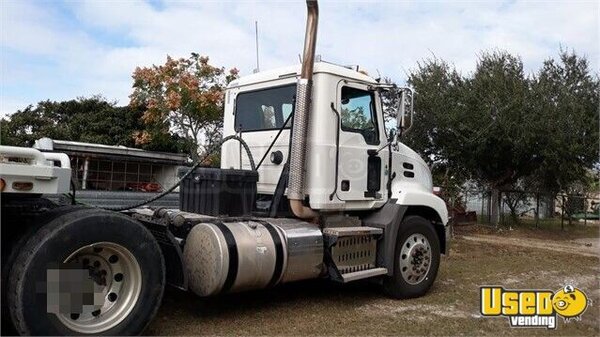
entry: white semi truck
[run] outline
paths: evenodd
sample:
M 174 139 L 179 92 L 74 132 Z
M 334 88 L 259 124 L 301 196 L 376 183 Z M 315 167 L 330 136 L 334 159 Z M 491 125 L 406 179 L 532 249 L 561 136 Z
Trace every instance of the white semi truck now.
M 2 297 L 3 324 L 12 324 L 19 334 L 96 334 L 117 335 L 142 333 L 157 311 L 167 284 L 205 296 L 271 287 L 281 283 L 319 278 L 345 283 L 369 278 L 393 299 L 423 296 L 434 282 L 442 254 L 449 253 L 449 225 L 445 203 L 432 193 L 432 176 L 425 162 L 398 138 L 412 123 L 411 91 L 401 90 L 396 134 L 386 134 L 381 96 L 389 87 L 356 70 L 314 60 L 318 15 L 317 1 L 309 1 L 307 26 L 302 66 L 257 73 L 231 82 L 225 93 L 224 140 L 237 139 L 222 144 L 220 169 L 198 168 L 186 173 L 181 180 L 179 209 L 135 207 L 120 212 L 79 205 L 58 206 L 43 195 L 68 193 L 71 174 L 68 156 L 15 147 L 0 147 L 0 187 L 2 191 Z M 256 166 L 254 158 L 262 158 Z

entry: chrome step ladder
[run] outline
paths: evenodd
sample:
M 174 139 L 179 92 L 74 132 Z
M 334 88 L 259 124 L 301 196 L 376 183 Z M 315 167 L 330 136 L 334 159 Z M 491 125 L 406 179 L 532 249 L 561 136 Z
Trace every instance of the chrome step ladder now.
M 387 274 L 387 268 L 376 267 L 376 258 L 377 240 L 383 233 L 382 228 L 359 226 L 357 227 L 328 227 L 323 230 L 324 238 L 326 245 L 326 262 L 330 277 L 335 280 L 344 283 L 366 278 Z

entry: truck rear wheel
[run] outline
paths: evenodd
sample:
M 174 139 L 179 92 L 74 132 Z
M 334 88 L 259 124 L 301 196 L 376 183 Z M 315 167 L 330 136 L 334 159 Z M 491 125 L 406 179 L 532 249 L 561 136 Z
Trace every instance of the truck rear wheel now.
M 113 335 L 140 334 L 156 313 L 161 302 L 165 283 L 165 267 L 160 248 L 150 232 L 136 221 L 122 214 L 94 209 L 84 209 L 56 217 L 30 237 L 17 256 L 8 281 L 8 301 L 11 317 L 18 333 L 26 335 L 100 334 Z
M 440 251 L 439 240 L 436 232 L 431 223 L 427 220 L 419 216 L 408 216 L 403 221 L 399 232 L 395 250 L 393 275 L 384 279 L 384 291 L 390 296 L 394 298 L 410 298 L 419 297 L 425 294 L 429 289 L 433 283 L 436 277 L 440 261 Z
M 1 296 L 2 312 L 2 335 L 12 335 L 16 334 L 9 312 L 7 301 L 7 287 L 9 276 L 17 256 L 30 237 L 36 233 L 42 226 L 51 221 L 56 217 L 85 208 L 81 206 L 57 206 L 50 201 L 43 198 L 19 199 L 10 199 L 2 195 L 2 271 L 1 286 L 2 292 Z

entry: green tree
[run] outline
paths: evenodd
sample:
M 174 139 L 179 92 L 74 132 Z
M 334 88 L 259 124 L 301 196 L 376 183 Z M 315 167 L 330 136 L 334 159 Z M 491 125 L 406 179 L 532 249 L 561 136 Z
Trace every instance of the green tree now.
M 394 117 L 397 116 L 397 112 L 398 107 L 399 97 L 400 90 L 392 79 L 388 77 L 384 77 L 382 81 L 384 84 L 393 85 L 393 87 L 389 88 L 380 91 L 380 95 L 382 103 L 383 113 L 384 118 L 386 125 L 387 129 L 395 129 L 396 127 L 395 121 Z
M 533 114 L 528 104 L 529 96 L 529 82 L 524 74 L 522 61 L 517 57 L 504 52 L 482 53 L 473 77 L 468 82 L 465 100 L 466 113 L 470 122 L 463 148 L 458 150 L 463 159 L 462 163 L 475 179 L 492 189 L 492 202 L 491 213 L 494 224 L 498 222 L 499 192 L 503 190 L 510 190 L 522 177 L 526 176 L 539 165 L 540 161 L 536 151 L 532 151 L 536 136 L 530 129 L 539 121 Z
M 135 146 L 135 135 L 147 127 L 141 121 L 143 110 L 126 106 L 120 108 L 113 102 L 109 102 L 100 96 L 95 96 L 90 98 L 80 98 L 63 102 L 43 101 L 20 110 L 4 119 L 0 122 L 1 130 L 0 140 L 3 145 L 24 146 L 31 146 L 38 139 L 44 137 L 63 140 L 87 142 L 112 145 Z M 183 148 L 181 140 L 167 133 L 158 136 L 151 142 L 145 144 L 143 148 L 149 150 L 172 152 L 181 152 Z
M 417 69 L 409 74 L 408 84 L 416 91 L 414 100 L 415 110 L 414 122 L 410 131 L 403 136 L 403 142 L 421 154 L 430 166 L 441 165 L 444 171 L 458 171 L 462 166 L 450 161 L 456 151 L 452 149 L 456 144 L 457 137 L 463 137 L 463 123 L 454 124 L 463 117 L 464 109 L 463 97 L 465 84 L 463 79 L 457 71 L 447 63 L 439 59 L 429 59 L 417 64 Z
M 465 89 L 465 81 L 455 69 L 441 59 L 433 58 L 418 63 L 417 68 L 410 73 L 407 84 L 415 91 L 414 103 L 415 107 L 414 121 L 411 130 L 402 136 L 402 141 L 421 155 L 431 168 L 434 184 L 441 187 L 446 200 L 460 200 L 462 186 L 470 175 L 460 161 L 453 160 L 459 155 L 455 148 L 459 146 L 456 133 L 462 134 L 462 125 L 455 122 L 461 119 L 464 112 L 463 96 Z M 389 100 L 397 104 L 397 100 Z
M 349 109 L 345 107 L 341 108 L 341 112 L 342 126 L 353 129 L 362 130 L 366 129 L 373 128 L 373 124 L 366 117 L 364 111 L 364 107 L 360 106 L 353 109 Z
M 598 111 L 600 82 L 597 75 L 593 74 L 585 57 L 581 57 L 572 52 L 562 51 L 559 56 L 559 60 L 550 59 L 546 60 L 532 82 L 532 111 L 539 122 L 534 125 L 530 132 L 536 135 L 534 146 L 540 161 L 535 171 L 528 180 L 530 184 L 536 188 L 555 194 L 562 191 L 567 192 L 572 186 L 584 183 L 588 176 L 587 172 L 599 162 L 598 153 L 600 138 L 598 126 L 600 124 Z
M 457 152 L 462 159 L 462 163 L 473 175 L 475 179 L 488 184 L 490 188 L 497 189 L 510 186 L 520 178 L 527 175 L 539 163 L 531 146 L 532 140 L 537 135 L 531 134 L 531 127 L 537 120 L 528 109 L 528 82 L 524 75 L 522 62 L 519 58 L 504 52 L 483 53 L 472 79 L 468 80 L 465 95 L 465 108 L 462 114 L 468 127 L 458 139 L 465 141 Z
M 598 164 L 597 150 L 600 146 L 598 131 L 598 77 L 591 72 L 587 60 L 572 53 L 561 52 L 559 61 L 548 59 L 536 76 L 525 76 L 521 59 L 502 50 L 481 53 L 474 73 L 464 77 L 441 59 L 425 60 L 410 74 L 408 83 L 415 89 L 415 122 L 411 131 L 403 137 L 403 141 L 422 155 L 433 168 L 434 181 L 443 187 L 445 182 L 462 185 L 467 179 L 493 191 L 492 204 L 493 220 L 498 220 L 499 192 L 520 189 L 539 191 L 566 191 L 585 175 L 584 171 Z M 523 198 L 512 198 L 509 207 L 514 213 Z

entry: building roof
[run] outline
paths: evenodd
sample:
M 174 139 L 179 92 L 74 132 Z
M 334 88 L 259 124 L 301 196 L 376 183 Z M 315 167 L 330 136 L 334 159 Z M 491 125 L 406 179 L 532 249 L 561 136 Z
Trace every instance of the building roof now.
M 33 147 L 39 150 L 44 151 L 64 152 L 71 155 L 89 155 L 93 157 L 109 157 L 113 159 L 122 159 L 167 163 L 175 165 L 185 165 L 188 161 L 188 157 L 186 154 L 159 152 L 150 151 L 122 146 L 117 146 L 101 144 L 59 140 L 55 140 L 48 138 L 40 138 L 35 143 Z

